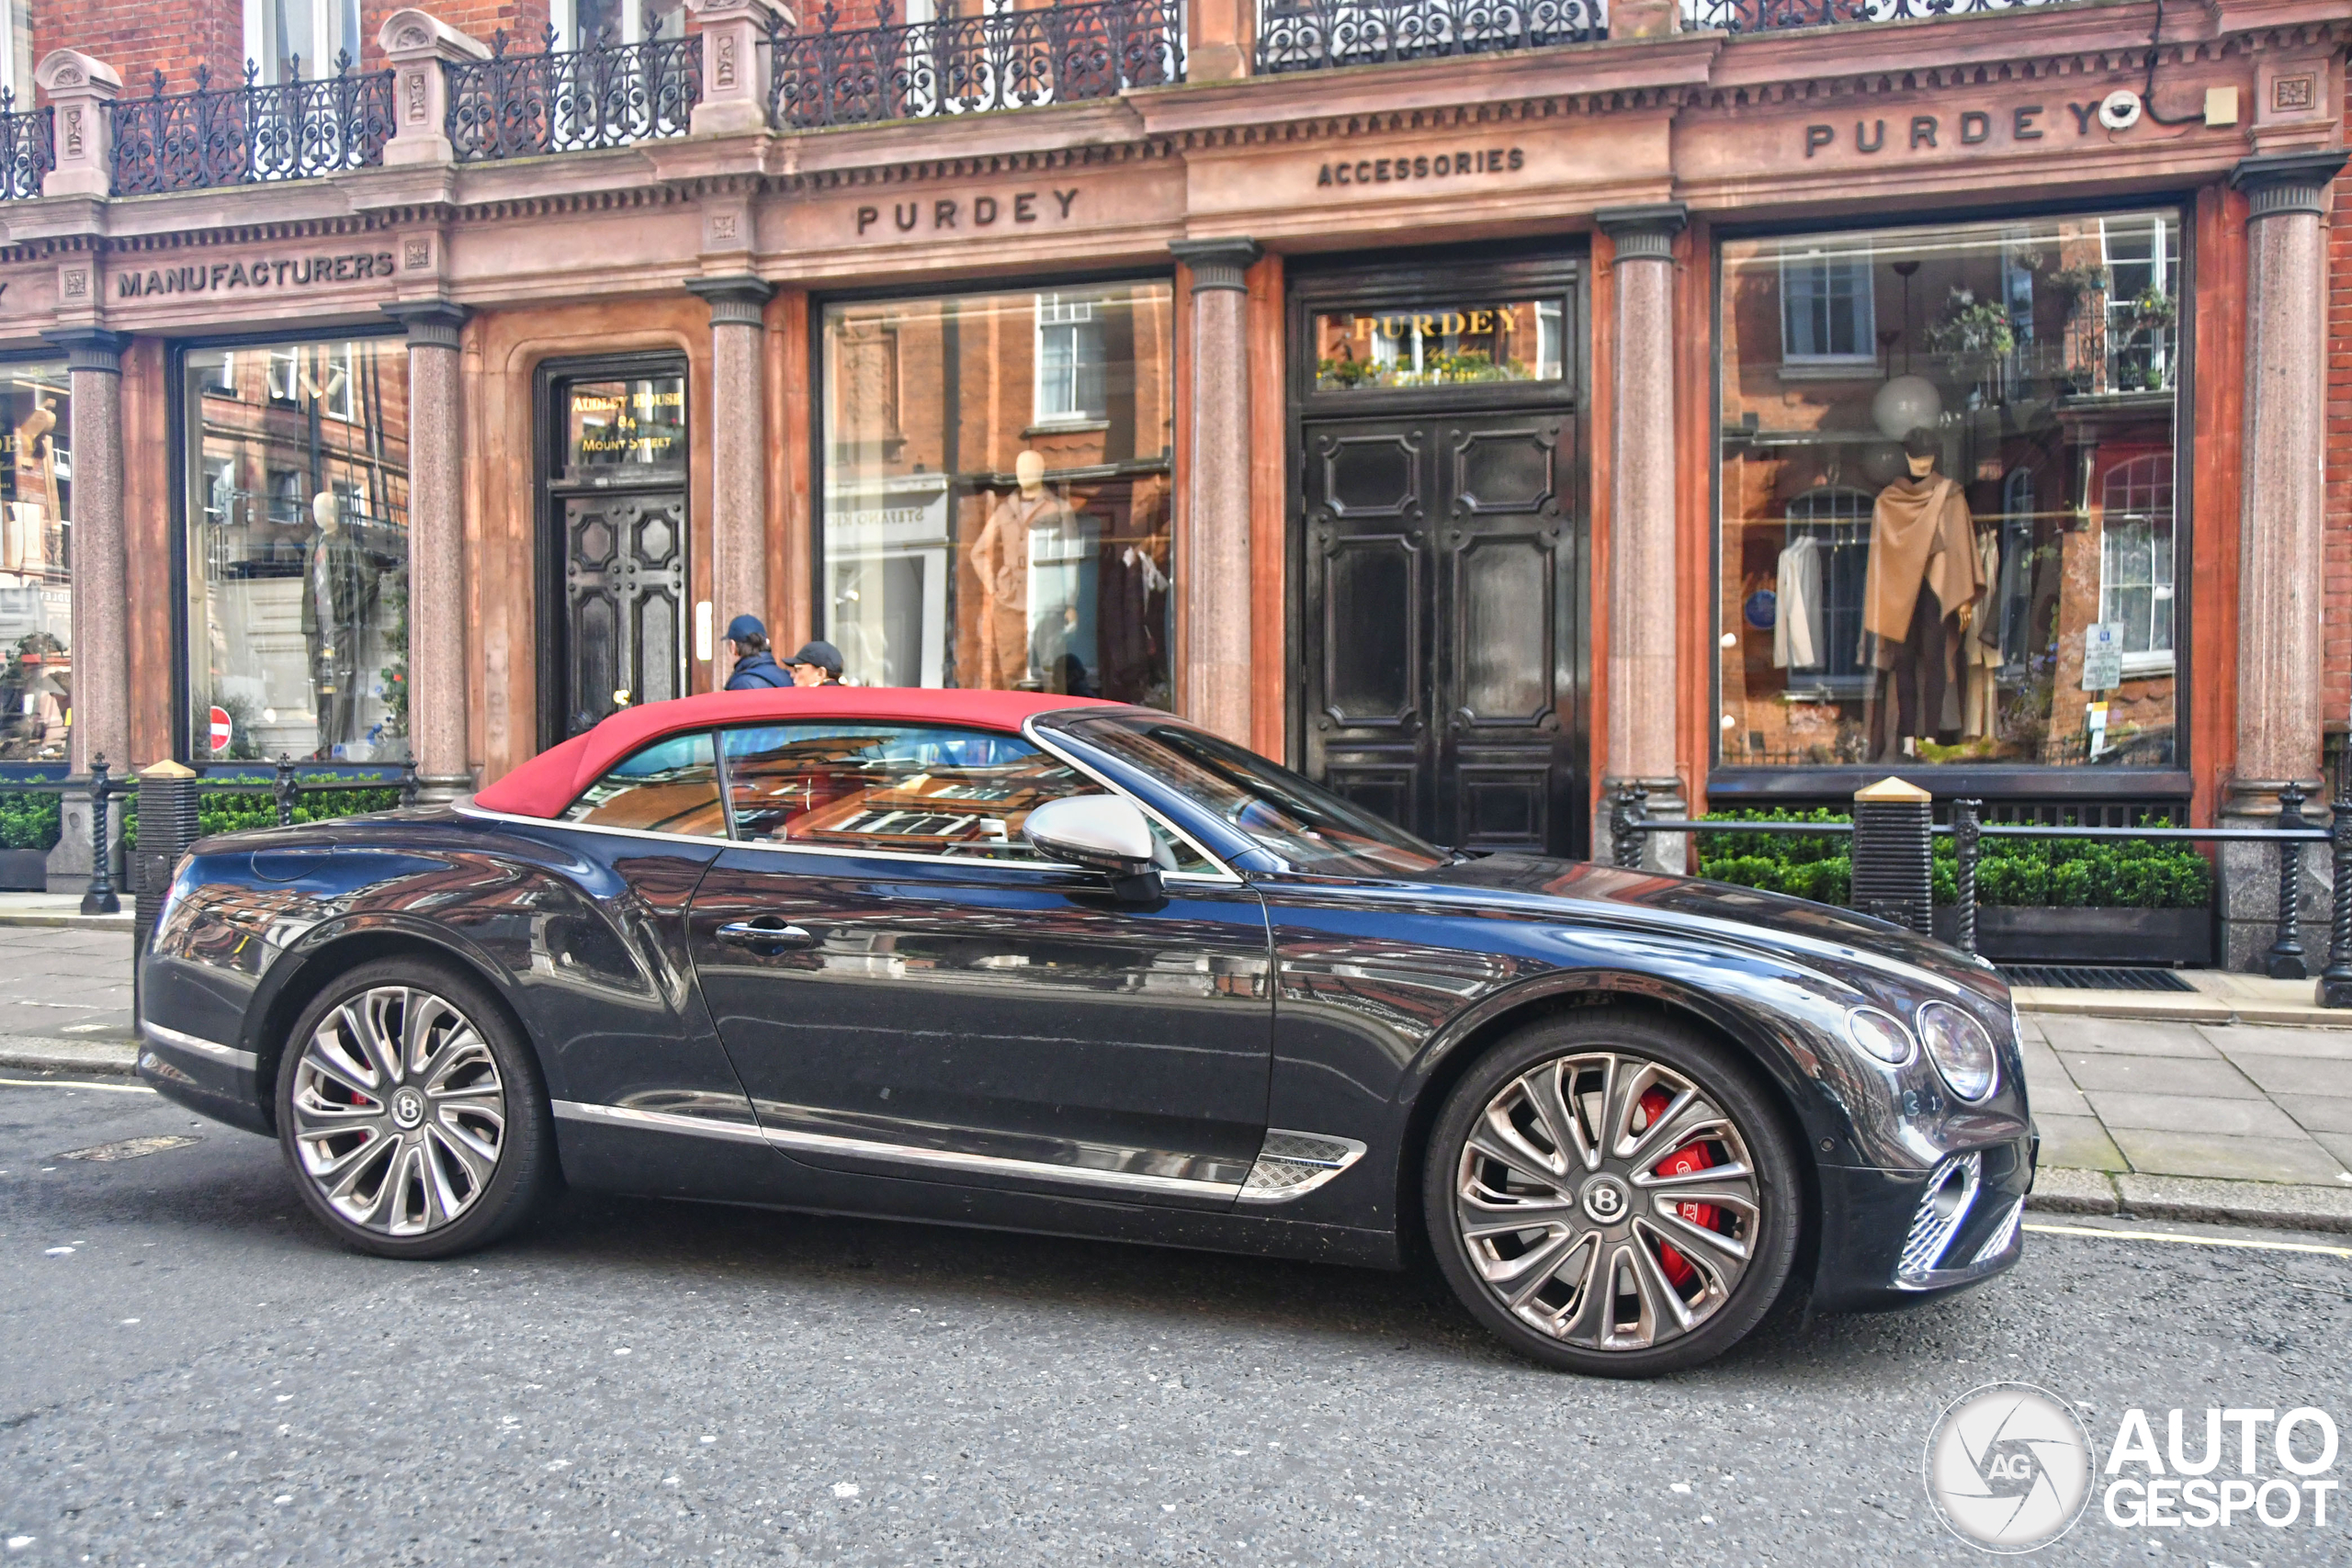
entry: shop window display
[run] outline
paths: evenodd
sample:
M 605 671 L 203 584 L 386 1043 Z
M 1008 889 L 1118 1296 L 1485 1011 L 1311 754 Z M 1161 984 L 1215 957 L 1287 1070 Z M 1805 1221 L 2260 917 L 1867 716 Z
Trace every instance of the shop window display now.
M 2177 763 L 2176 486 L 2182 253 L 2179 214 L 2159 210 L 1726 242 L 1721 263 L 1721 761 L 1724 765 L 1957 764 L 2165 766 Z
M 1169 705 L 1173 302 L 1170 284 L 1159 279 L 1023 292 L 832 304 L 824 313 L 825 440 L 822 632 L 842 649 L 849 683 L 1036 690 Z
M 191 754 L 198 760 L 311 759 L 360 763 L 407 760 L 408 449 L 405 344 L 396 338 L 281 344 L 256 350 L 192 350 L 184 360 Z
M 62 362 L 0 366 L 0 424 L 6 432 L 8 461 L 0 475 L 6 492 L 0 496 L 0 761 L 41 761 L 65 759 L 72 709 L 71 401 L 67 373 Z

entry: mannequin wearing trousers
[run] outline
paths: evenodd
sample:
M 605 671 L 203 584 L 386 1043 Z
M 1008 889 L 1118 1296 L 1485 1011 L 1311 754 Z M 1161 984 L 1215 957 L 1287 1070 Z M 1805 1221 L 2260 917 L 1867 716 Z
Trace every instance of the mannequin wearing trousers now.
M 1864 718 L 1871 761 L 1895 761 L 1908 754 L 1905 742 L 1962 728 L 1958 613 L 1979 596 L 1984 587 L 1983 570 L 1969 509 L 1957 483 L 1934 470 L 1939 440 L 1925 428 L 1913 431 L 1905 443 L 1911 473 L 1883 490 L 1875 504 L 1864 600 L 1864 662 L 1875 672 Z

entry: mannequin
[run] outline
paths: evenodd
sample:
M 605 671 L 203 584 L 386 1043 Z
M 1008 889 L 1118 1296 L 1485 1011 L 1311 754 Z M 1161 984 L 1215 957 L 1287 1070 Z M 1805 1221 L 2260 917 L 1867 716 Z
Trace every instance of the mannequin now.
M 52 434 L 58 422 L 50 399 L 37 393 L 35 409 L 15 428 L 13 488 L 5 534 L 0 534 L 0 570 L 40 576 L 51 559 L 51 530 L 60 522 Z
M 1931 430 L 1915 428 L 1904 441 L 1908 474 L 1885 487 L 1874 506 L 1863 606 L 1864 660 L 1873 671 L 1871 710 L 1865 713 L 1872 761 L 1888 761 L 1913 754 L 1916 740 L 1961 728 L 1957 615 L 1983 591 L 1983 570 L 1970 513 L 1959 485 L 1934 470 L 1940 442 Z
M 1074 530 L 1076 518 L 1067 503 L 1046 489 L 1044 457 L 1034 450 L 1023 450 L 1015 460 L 1016 493 L 999 502 L 971 548 L 971 563 L 980 581 L 978 671 L 973 685 L 1000 689 L 1014 689 L 1031 678 L 1028 615 L 1029 595 L 1030 536 L 1037 530 Z
M 331 755 L 334 745 L 354 739 L 358 678 L 359 642 L 371 618 L 378 590 L 377 572 L 365 552 L 342 526 L 337 497 L 330 491 L 315 494 L 311 509 L 318 534 L 311 547 L 303 606 L 303 627 L 309 645 L 314 693 L 318 756 Z

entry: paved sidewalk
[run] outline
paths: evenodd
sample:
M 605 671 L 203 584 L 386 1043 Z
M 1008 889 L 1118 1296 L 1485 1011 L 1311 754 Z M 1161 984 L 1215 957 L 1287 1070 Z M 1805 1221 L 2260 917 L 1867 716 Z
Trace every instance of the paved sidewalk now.
M 70 1066 L 77 1070 L 129 1072 L 133 1059 L 131 940 L 130 931 L 86 924 L 0 925 L 0 1067 Z

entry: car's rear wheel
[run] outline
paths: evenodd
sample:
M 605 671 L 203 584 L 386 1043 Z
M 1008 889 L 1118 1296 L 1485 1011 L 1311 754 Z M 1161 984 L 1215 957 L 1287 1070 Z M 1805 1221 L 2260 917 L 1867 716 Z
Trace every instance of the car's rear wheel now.
M 1526 1030 L 1497 1045 L 1452 1091 L 1435 1123 L 1427 1160 L 1423 1203 L 1436 1258 L 1457 1295 L 1484 1325 L 1521 1352 L 1555 1366 L 1604 1376 L 1648 1377 L 1697 1364 L 1721 1354 L 1757 1326 L 1786 1288 L 1800 1240 L 1800 1173 L 1793 1144 L 1756 1074 L 1716 1040 L 1655 1015 L 1609 1008 L 1585 1010 Z
M 382 1256 L 425 1259 L 485 1246 L 523 1222 L 549 1184 L 553 1156 L 549 1110 L 532 1054 L 504 1012 L 478 981 L 446 964 L 395 957 L 361 965 L 330 984 L 297 1021 L 281 1055 L 276 1090 L 281 1144 L 306 1203 L 346 1246 Z

